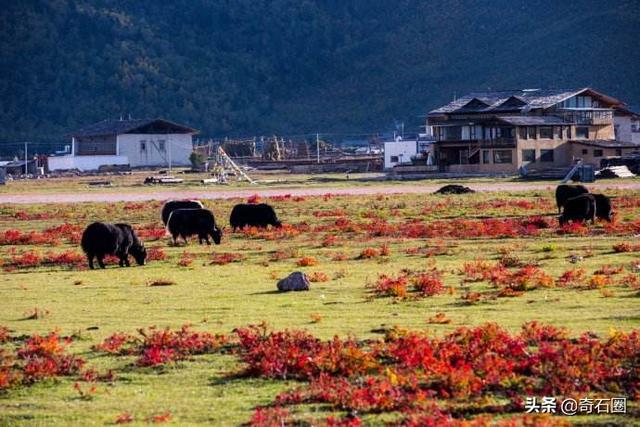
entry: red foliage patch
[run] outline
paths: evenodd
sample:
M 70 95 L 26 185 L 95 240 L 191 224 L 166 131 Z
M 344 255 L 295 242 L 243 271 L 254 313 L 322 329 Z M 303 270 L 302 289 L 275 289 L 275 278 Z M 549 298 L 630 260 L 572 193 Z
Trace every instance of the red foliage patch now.
M 101 343 L 93 347 L 94 350 L 121 355 L 138 355 L 137 365 L 142 366 L 156 366 L 185 359 L 191 355 L 217 352 L 228 343 L 227 338 L 223 335 L 194 331 L 186 324 L 179 330 L 164 329 L 160 330 L 153 327 L 146 330 L 142 329 L 138 330 L 139 336 L 117 333 L 107 338 Z
M 85 362 L 82 358 L 71 355 L 66 352 L 66 346 L 72 341 L 68 339 L 62 340 L 57 333 L 51 333 L 46 336 L 34 335 L 26 339 L 25 343 L 13 354 L 4 349 L 0 349 L 0 389 L 12 387 L 20 384 L 27 385 L 46 379 L 61 376 L 68 376 L 78 374 Z
M 247 199 L 247 203 L 252 204 L 256 204 L 261 203 L 261 198 L 258 194 L 254 194 Z
M 638 332 L 617 333 L 604 342 L 587 333 L 576 339 L 568 338 L 565 330 L 532 322 L 523 326 L 521 334 L 510 334 L 493 323 L 475 328 L 460 328 L 439 339 L 423 333 L 394 329 L 383 340 L 359 342 L 352 339 L 322 341 L 303 331 L 269 332 L 264 325 L 243 328 L 236 331 L 240 341 L 239 355 L 245 364 L 245 375 L 282 379 L 300 379 L 309 383 L 281 394 L 274 400 L 274 409 L 259 409 L 252 420 L 257 424 L 274 419 L 284 423 L 288 416 L 286 408 L 300 404 L 328 405 L 329 409 L 367 413 L 395 413 L 402 425 L 469 425 L 485 425 L 494 421 L 486 415 L 471 422 L 464 419 L 470 413 L 523 412 L 523 396 L 573 396 L 597 392 L 637 396 L 640 386 L 640 373 L 637 368 L 640 343 Z M 518 425 L 526 420 L 520 415 L 505 421 L 507 425 Z M 457 399 L 452 406 L 442 400 Z
M 236 262 L 240 262 L 246 258 L 243 254 L 237 253 L 214 253 L 212 259 L 210 263 L 212 265 L 224 265 Z
M 445 293 L 446 289 L 442 280 L 442 272 L 434 269 L 434 270 L 416 275 L 417 276 L 412 277 L 411 282 L 413 286 L 420 296 L 433 296 L 439 294 Z
M 167 256 L 163 248 L 157 248 L 153 247 L 155 248 L 148 248 L 147 251 L 147 261 L 162 260 L 166 260 Z
M 326 282 L 330 280 L 329 276 L 326 273 L 322 272 L 314 272 L 307 275 L 307 276 L 310 282 Z
M 317 264 L 317 260 L 315 257 L 309 256 L 305 256 L 297 260 L 296 264 L 301 267 L 313 266 Z

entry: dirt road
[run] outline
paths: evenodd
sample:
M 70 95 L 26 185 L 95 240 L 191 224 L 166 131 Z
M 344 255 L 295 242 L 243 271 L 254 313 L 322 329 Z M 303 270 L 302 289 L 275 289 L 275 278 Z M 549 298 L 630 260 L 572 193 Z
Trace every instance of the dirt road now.
M 100 192 L 72 193 L 0 194 L 0 204 L 53 203 L 108 202 L 128 201 L 163 200 L 181 198 L 217 199 L 240 198 L 245 198 L 255 194 L 265 197 L 290 194 L 294 196 L 304 196 L 323 195 L 328 193 L 337 194 L 360 195 L 405 193 L 410 194 L 423 194 L 432 193 L 442 185 L 417 184 L 383 185 L 343 187 L 284 188 L 276 189 L 262 188 L 234 190 L 215 190 L 209 189 L 179 191 L 175 190 L 151 192 L 133 192 L 111 193 Z M 477 191 L 489 192 L 502 191 L 546 190 L 554 189 L 557 183 L 486 183 L 466 184 L 471 188 Z M 639 190 L 640 182 L 622 182 L 590 183 L 589 188 L 604 190 L 610 188 Z

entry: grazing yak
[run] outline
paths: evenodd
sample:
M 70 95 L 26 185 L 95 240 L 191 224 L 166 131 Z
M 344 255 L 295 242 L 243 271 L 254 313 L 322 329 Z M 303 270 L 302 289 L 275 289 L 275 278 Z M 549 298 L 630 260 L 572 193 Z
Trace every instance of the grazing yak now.
M 614 213 L 612 207 L 610 199 L 608 196 L 601 194 L 592 194 L 595 199 L 596 205 L 596 217 L 610 222 L 613 220 Z
M 435 192 L 437 194 L 459 194 L 474 193 L 476 192 L 472 189 L 468 187 L 456 184 L 449 184 L 451 185 L 446 185 L 442 187 Z
M 238 204 L 234 206 L 230 216 L 230 223 L 234 231 L 237 229 L 241 229 L 246 226 L 265 227 L 271 225 L 278 228 L 282 226 L 272 206 L 263 203 L 261 204 Z
M 562 226 L 570 221 L 589 221 L 594 222 L 596 214 L 596 198 L 591 194 L 583 194 L 566 200 L 562 214 L 559 220 L 560 226 Z
M 205 209 L 176 209 L 170 214 L 167 224 L 167 228 L 173 239 L 174 244 L 177 244 L 177 237 L 180 236 L 187 244 L 187 237 L 193 235 L 198 235 L 199 243 L 202 244 L 204 239 L 209 246 L 211 244 L 209 238 L 210 235 L 216 244 L 220 244 L 222 235 L 222 231 L 217 227 L 213 213 L 209 210 Z
M 94 269 L 93 259 L 96 258 L 101 269 L 105 268 L 104 261 L 105 255 L 114 255 L 118 257 L 120 266 L 130 266 L 128 256 L 131 254 L 139 265 L 144 265 L 147 254 L 142 242 L 137 237 L 132 227 L 128 224 L 108 224 L 96 222 L 89 225 L 84 231 L 81 240 L 81 246 L 87 257 L 90 269 Z
M 562 209 L 565 205 L 568 199 L 584 194 L 589 193 L 588 189 L 581 185 L 559 185 L 556 189 L 555 195 L 558 208 L 558 212 L 561 213 Z
M 161 216 L 163 224 L 166 228 L 168 221 L 169 217 L 174 210 L 179 209 L 200 209 L 204 208 L 203 204 L 197 200 L 172 200 L 166 202 L 163 207 L 161 212 Z

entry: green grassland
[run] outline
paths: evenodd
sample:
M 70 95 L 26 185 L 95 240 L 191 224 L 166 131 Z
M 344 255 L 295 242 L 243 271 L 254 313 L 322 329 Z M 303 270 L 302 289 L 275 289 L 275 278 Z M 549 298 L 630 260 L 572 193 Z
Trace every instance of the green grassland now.
M 555 279 L 568 269 L 583 268 L 590 275 L 603 265 L 623 266 L 626 275 L 639 254 L 613 252 L 613 244 L 638 240 L 635 236 L 606 234 L 601 223 L 588 236 L 560 235 L 550 230 L 541 237 L 452 239 L 422 239 L 406 237 L 373 237 L 358 233 L 339 235 L 336 245 L 322 246 L 323 232 L 302 232 L 287 238 L 269 239 L 229 231 L 227 215 L 238 200 L 206 201 L 226 230 L 221 246 L 198 245 L 193 238 L 189 245 L 171 246 L 168 237 L 146 242 L 146 247 L 161 247 L 168 257 L 141 267 L 119 268 L 115 264 L 93 271 L 57 266 L 9 269 L 0 277 L 0 324 L 12 329 L 14 335 L 45 333 L 54 330 L 76 338 L 69 349 L 100 371 L 115 369 L 118 379 L 111 385 L 100 385 L 92 399 L 81 398 L 73 387 L 73 377 L 13 389 L 0 396 L 0 425 L 111 425 L 119 413 L 130 412 L 139 420 L 168 411 L 176 425 L 237 425 L 248 421 L 256 406 L 270 403 L 277 393 L 290 388 L 292 382 L 233 377 L 242 368 L 237 359 L 230 354 L 197 356 L 190 360 L 159 369 L 134 367 L 132 357 L 116 358 L 90 351 L 90 347 L 116 331 L 133 333 L 142 326 L 177 327 L 190 323 L 196 329 L 231 335 L 234 328 L 265 321 L 274 329 L 305 329 L 322 338 L 351 335 L 360 338 L 380 337 L 380 331 L 396 326 L 414 329 L 428 329 L 439 335 L 459 327 L 494 322 L 515 333 L 523 323 L 534 320 L 568 328 L 573 336 L 589 330 L 604 338 L 614 330 L 628 331 L 640 327 L 638 290 L 615 283 L 606 290 L 551 287 L 531 290 L 516 298 L 492 298 L 493 288 L 488 282 L 465 283 L 459 271 L 463 264 L 477 259 L 496 261 L 506 254 L 521 261 L 536 263 Z M 271 201 L 284 223 L 318 225 L 334 223 L 335 216 L 320 216 L 318 212 L 342 209 L 347 217 L 366 222 L 373 216 L 392 223 L 414 219 L 431 220 L 516 217 L 555 214 L 550 192 L 515 192 L 506 194 L 479 194 L 464 196 L 347 196 Z M 40 230 L 65 222 L 84 226 L 94 220 L 139 224 L 159 223 L 159 201 L 140 205 L 89 203 L 70 205 L 0 206 L 0 232 L 7 229 Z M 404 269 L 418 270 L 434 267 L 444 270 L 444 282 L 451 290 L 446 294 L 420 299 L 373 298 L 369 285 L 382 273 L 395 274 Z M 277 293 L 275 281 L 296 270 L 327 273 L 330 281 L 313 283 L 310 292 Z M 0 246 L 0 257 L 8 267 L 13 251 L 44 250 L 79 250 L 78 246 L 65 241 L 54 247 Z M 389 244 L 391 255 L 361 260 L 357 257 L 365 247 L 378 247 L 383 243 Z M 223 265 L 210 264 L 214 253 L 242 253 L 244 260 Z M 16 220 L 18 210 L 30 214 L 47 211 L 55 217 L 42 220 Z M 511 206 L 510 202 L 533 199 L 546 201 L 526 210 Z M 466 304 L 460 297 L 469 290 L 485 295 L 477 304 Z M 620 222 L 637 220 L 638 207 L 619 212 Z M 428 324 L 427 319 L 442 311 L 452 322 L 448 324 Z M 326 415 L 322 408 L 301 406 L 302 415 L 312 417 Z M 480 203 L 507 199 L 507 206 L 477 210 Z M 316 257 L 317 265 L 300 268 L 295 261 L 304 256 Z M 430 256 L 407 254 L 407 248 L 439 249 Z M 185 252 L 195 261 L 187 267 L 177 265 Z M 160 278 L 176 282 L 171 286 L 147 286 Z M 585 422 L 629 422 L 601 417 Z M 279 259 L 273 254 L 288 250 L 294 257 Z M 337 252 L 345 253 L 347 260 L 333 261 Z M 43 314 L 36 319 L 29 318 L 36 307 Z M 378 424 L 383 419 L 369 416 L 367 423 Z M 424 208 L 435 203 L 442 208 L 424 212 Z M 639 192 L 625 192 L 625 196 L 640 197 Z

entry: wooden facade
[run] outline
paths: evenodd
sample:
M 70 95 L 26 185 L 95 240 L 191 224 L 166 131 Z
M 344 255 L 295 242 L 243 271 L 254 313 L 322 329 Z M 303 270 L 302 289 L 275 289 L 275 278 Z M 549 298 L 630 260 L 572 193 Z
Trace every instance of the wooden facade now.
M 583 145 L 599 144 L 606 153 L 624 153 L 635 148 L 631 146 L 616 147 L 613 114 L 616 107 L 623 105 L 620 101 L 588 88 L 577 90 L 531 90 L 477 93 L 468 95 L 429 113 L 426 124 L 432 127 L 436 140 L 436 157 L 440 172 L 503 174 L 514 174 L 528 170 L 541 170 L 554 168 L 569 167 L 579 159 L 589 163 L 599 163 L 593 155 L 593 148 L 583 148 Z

